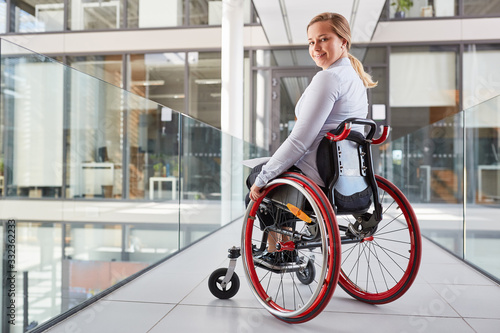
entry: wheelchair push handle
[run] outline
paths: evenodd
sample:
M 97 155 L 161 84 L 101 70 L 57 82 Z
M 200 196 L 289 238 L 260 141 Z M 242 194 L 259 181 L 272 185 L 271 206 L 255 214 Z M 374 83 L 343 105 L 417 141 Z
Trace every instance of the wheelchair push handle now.
M 326 135 L 327 139 L 331 140 L 332 141 L 341 141 L 347 138 L 350 133 L 352 125 L 351 123 L 346 123 L 345 122 L 343 132 L 338 135 L 328 132 Z M 337 133 L 341 127 L 340 128 L 340 124 L 336 131 Z
M 380 144 L 384 142 L 388 137 L 390 130 L 389 126 L 383 126 L 383 132 L 379 138 L 373 139 L 377 126 L 375 122 L 371 119 L 353 118 L 349 118 L 344 121 L 338 126 L 336 130 L 331 132 L 338 133 L 342 130 L 340 134 L 327 133 L 326 137 L 332 141 L 341 141 L 345 139 L 350 133 L 353 124 L 358 124 L 368 126 L 370 126 L 370 130 L 366 136 L 366 140 L 371 142 L 373 144 Z

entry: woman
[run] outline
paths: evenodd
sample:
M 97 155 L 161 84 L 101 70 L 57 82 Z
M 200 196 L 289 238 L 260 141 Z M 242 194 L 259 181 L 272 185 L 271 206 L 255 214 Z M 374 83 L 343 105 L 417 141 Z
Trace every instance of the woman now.
M 261 190 L 268 182 L 293 166 L 297 167 L 307 176 L 321 186 L 325 186 L 318 172 L 316 164 L 316 155 L 319 143 L 327 132 L 335 128 L 344 120 L 352 117 L 363 118 L 367 116 L 368 108 L 366 88 L 376 87 L 376 83 L 372 81 L 371 76 L 365 72 L 360 61 L 350 54 L 351 38 L 349 25 L 347 21 L 342 15 L 334 13 L 322 13 L 312 19 L 307 28 L 307 33 L 309 45 L 309 54 L 316 64 L 323 69 L 315 75 L 296 105 L 295 112 L 297 121 L 290 135 L 277 150 L 266 164 L 255 168 L 247 181 L 247 185 L 251 185 L 249 198 L 254 201 L 258 200 L 262 194 Z M 268 248 L 268 252 L 275 252 L 274 246 L 270 241 Z M 358 125 L 351 129 L 363 132 L 362 126 Z

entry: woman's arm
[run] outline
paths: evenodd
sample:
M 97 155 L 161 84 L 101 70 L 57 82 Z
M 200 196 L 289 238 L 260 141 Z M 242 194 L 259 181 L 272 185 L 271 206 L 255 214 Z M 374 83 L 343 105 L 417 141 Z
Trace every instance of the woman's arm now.
M 296 108 L 297 121 L 290 135 L 277 150 L 269 161 L 262 169 L 254 184 L 256 188 L 261 188 L 269 181 L 288 169 L 304 156 L 319 134 L 340 94 L 340 81 L 336 78 L 335 74 L 328 71 L 324 71 L 316 74 L 312 81 L 304 93 Z M 258 191 L 251 191 L 255 197 Z

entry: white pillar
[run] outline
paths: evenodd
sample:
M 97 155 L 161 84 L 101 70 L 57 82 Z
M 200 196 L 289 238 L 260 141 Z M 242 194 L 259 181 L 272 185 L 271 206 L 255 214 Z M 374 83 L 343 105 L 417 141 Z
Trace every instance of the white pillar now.
M 221 95 L 221 127 L 222 131 L 240 139 L 243 138 L 243 77 L 244 54 L 243 39 L 244 17 L 244 0 L 222 0 L 222 39 L 221 62 L 221 78 L 222 82 Z
M 241 163 L 243 156 L 243 102 L 244 56 L 243 39 L 244 17 L 244 0 L 222 0 L 222 39 L 221 62 L 221 129 L 223 133 L 222 137 L 221 180 L 221 224 L 224 224 L 243 214 L 243 167 Z

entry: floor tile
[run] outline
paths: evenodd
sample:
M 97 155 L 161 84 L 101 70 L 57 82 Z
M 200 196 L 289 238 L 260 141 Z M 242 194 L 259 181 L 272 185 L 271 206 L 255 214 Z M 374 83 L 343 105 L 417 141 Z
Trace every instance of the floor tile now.
M 81 311 L 46 332 L 53 333 L 82 332 L 103 333 L 115 332 L 126 333 L 133 333 L 146 332 L 165 316 L 174 306 L 172 305 L 147 303 L 130 302 L 101 301 Z
M 335 312 L 346 312 L 387 315 L 429 316 L 440 317 L 459 317 L 458 313 L 431 287 L 426 284 L 413 284 L 410 288 L 402 297 L 390 303 L 377 305 L 369 304 L 356 300 L 346 293 L 338 286 L 330 303 L 325 310 Z
M 208 332 L 261 333 L 287 331 L 295 333 L 324 332 L 350 332 L 365 331 L 368 326 L 371 332 L 397 333 L 424 332 L 491 332 L 500 325 L 500 313 L 497 309 L 500 296 L 500 287 L 430 241 L 424 239 L 422 263 L 418 276 L 406 294 L 392 303 L 374 306 L 354 299 L 337 286 L 331 301 L 320 315 L 307 323 L 292 325 L 280 321 L 263 309 L 253 295 L 244 275 L 241 257 L 237 261 L 236 271 L 240 280 L 240 291 L 231 300 L 220 300 L 213 296 L 208 289 L 208 277 L 216 268 L 229 266 L 228 248 L 239 243 L 241 223 L 236 222 L 197 243 L 119 289 L 89 308 L 77 314 L 54 328 L 50 332 L 72 332 L 80 328 L 82 332 L 135 332 Z M 99 314 L 94 312 L 101 307 Z
M 449 285 L 445 286 L 437 285 L 433 285 L 433 288 L 437 289 L 441 287 L 448 288 L 446 295 L 448 302 L 457 312 L 460 316 L 468 318 L 477 318 L 500 319 L 500 309 L 499 305 L 500 293 L 500 287 L 496 286 L 455 285 Z M 442 294 L 444 292 L 437 290 Z
M 489 333 L 496 332 L 500 331 L 500 319 L 490 319 L 470 318 L 464 318 L 465 321 L 478 333 Z

